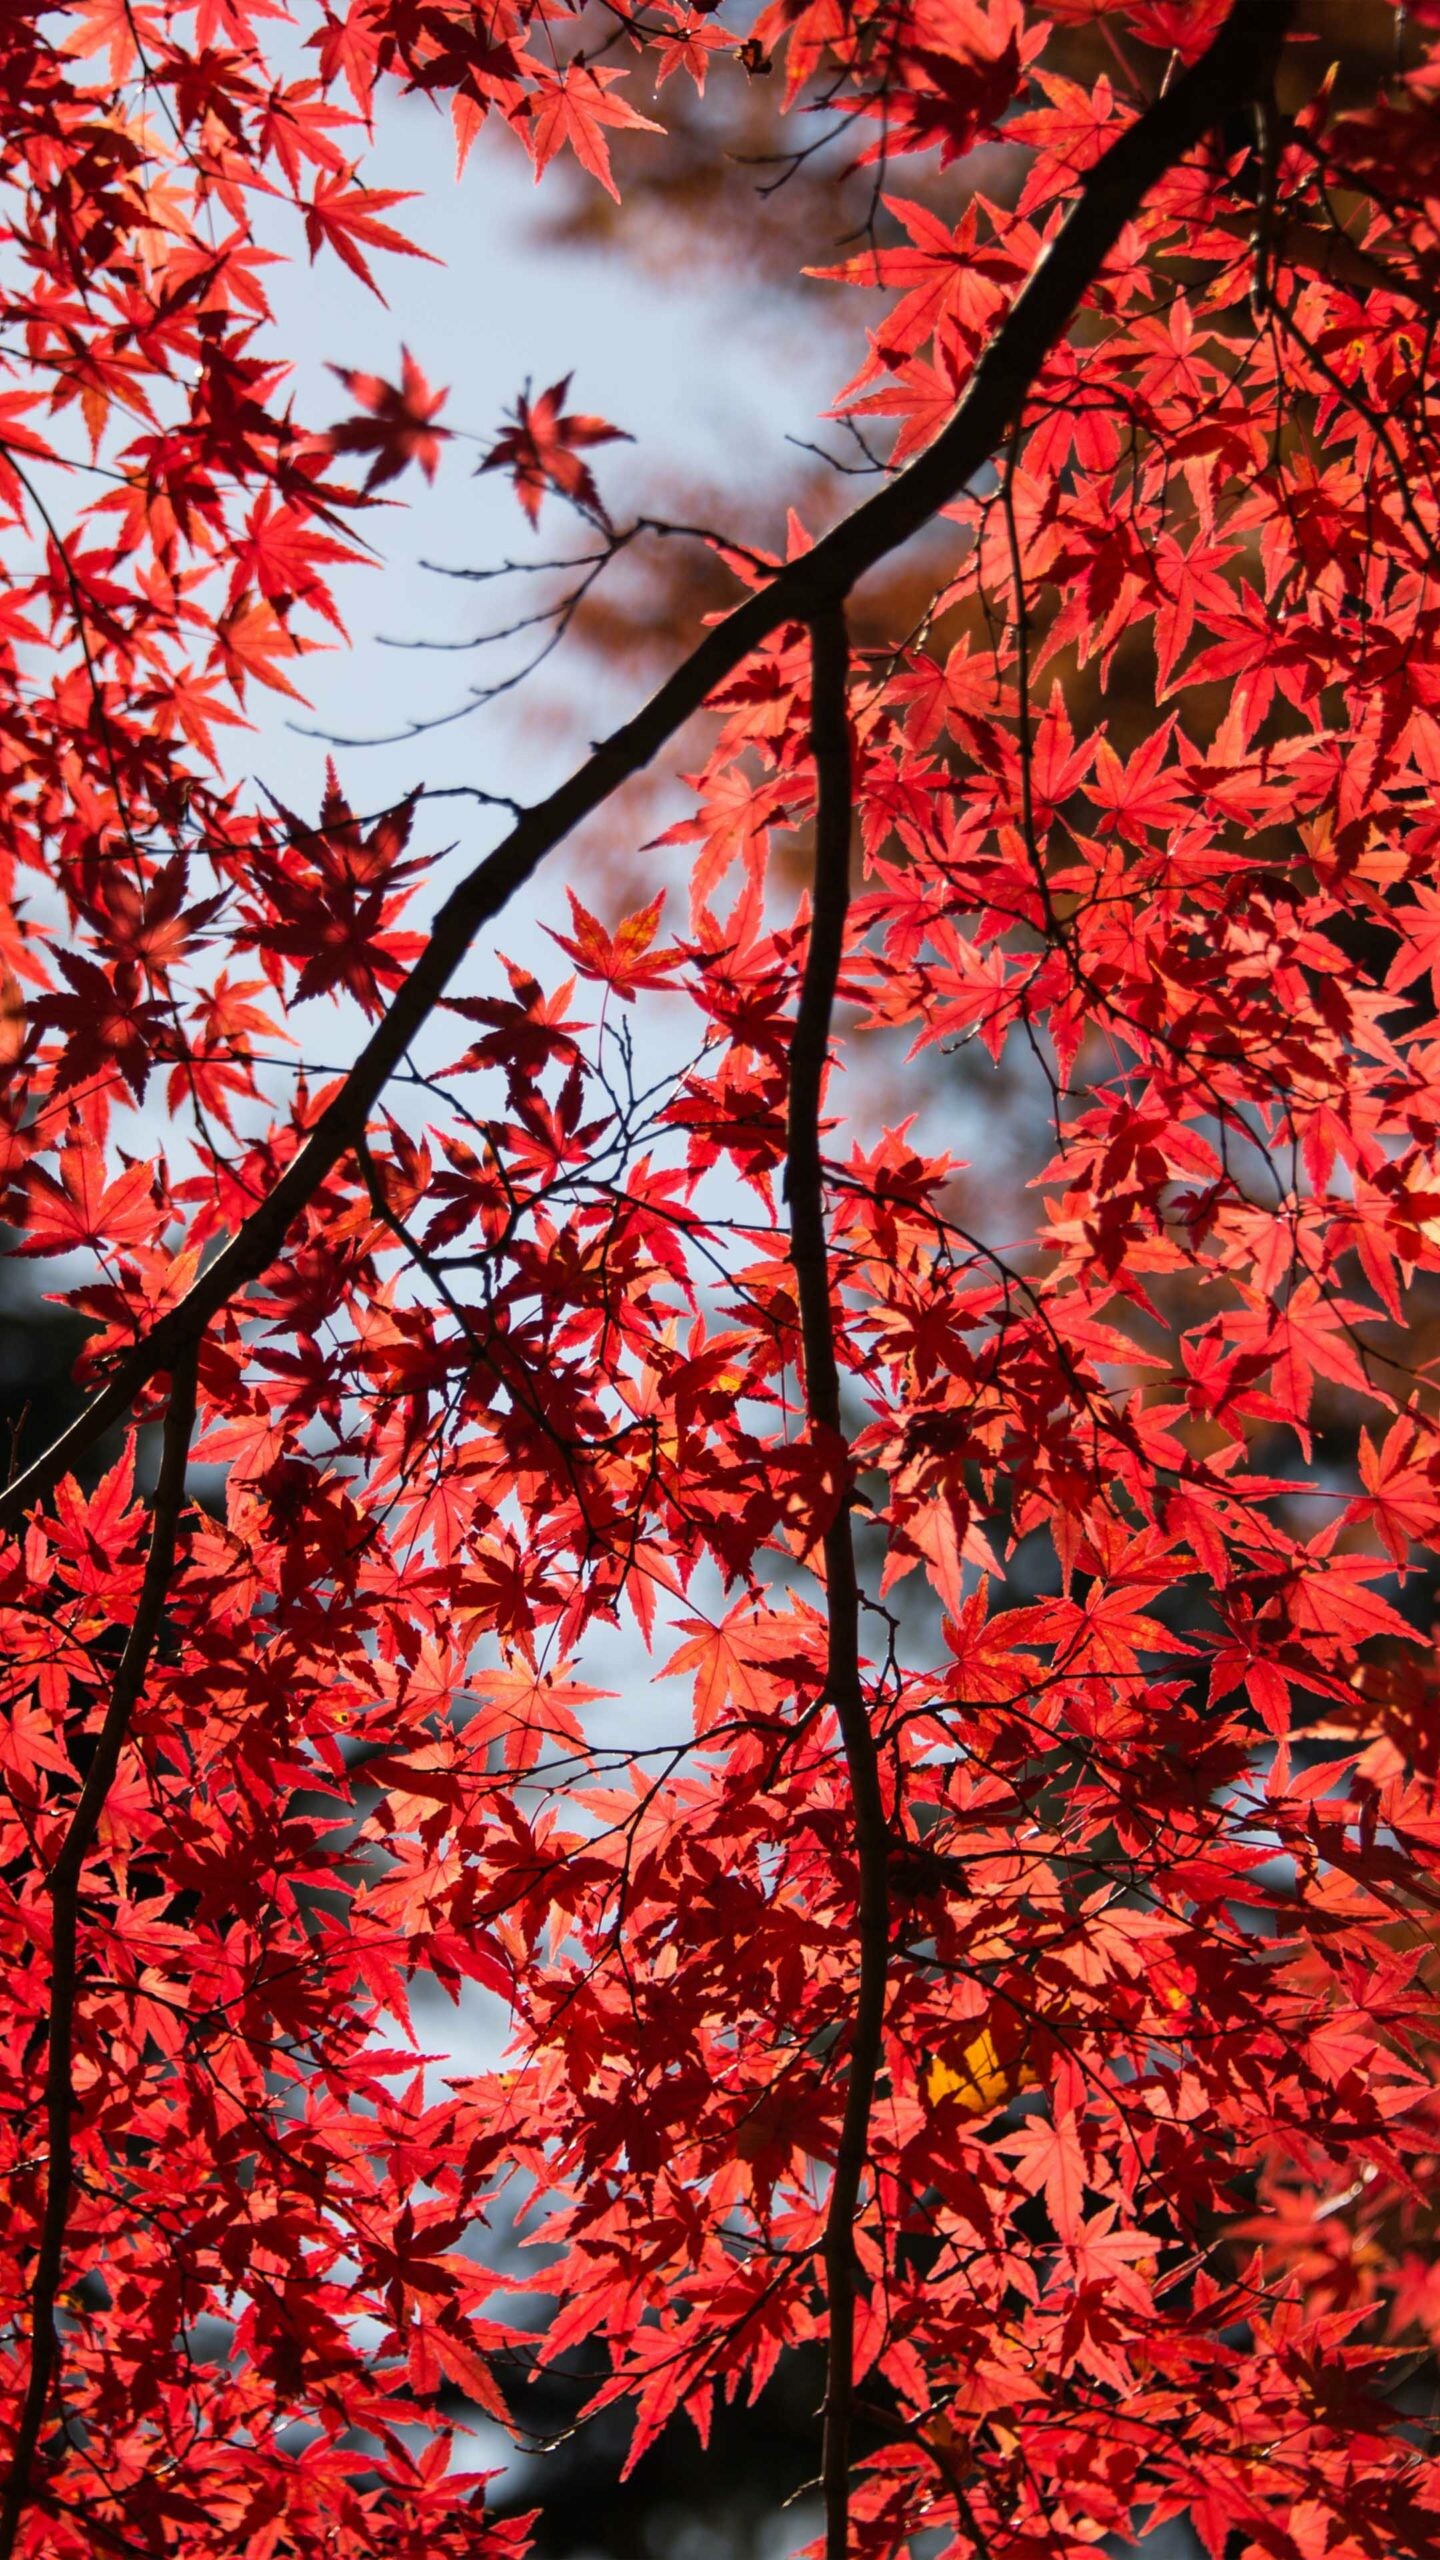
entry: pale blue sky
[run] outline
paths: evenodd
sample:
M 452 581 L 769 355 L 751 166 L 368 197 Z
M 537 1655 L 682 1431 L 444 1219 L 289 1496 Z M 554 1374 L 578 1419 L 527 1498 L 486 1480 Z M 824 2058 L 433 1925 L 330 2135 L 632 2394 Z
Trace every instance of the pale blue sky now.
M 540 232 L 546 190 L 535 191 L 521 147 L 498 126 L 483 133 L 462 182 L 454 182 L 448 121 L 423 100 L 387 97 L 366 183 L 425 191 L 390 217 L 444 264 L 376 256 L 374 270 L 391 307 L 385 310 L 331 254 L 271 271 L 279 345 L 296 363 L 297 406 L 306 418 L 338 418 L 350 404 L 324 364 L 334 360 L 397 378 L 402 337 L 434 383 L 451 386 L 443 420 L 488 437 L 529 377 L 537 390 L 569 371 L 572 406 L 603 415 L 635 436 L 592 457 L 613 514 L 651 504 L 654 485 L 680 471 L 750 499 L 759 485 L 773 490 L 778 537 L 785 496 L 803 482 L 806 461 L 784 439 L 809 436 L 847 369 L 844 335 L 803 325 L 803 305 L 744 274 L 639 271 L 621 252 L 558 248 Z M 366 529 L 386 556 L 382 570 L 342 573 L 337 586 L 356 647 L 292 671 L 314 703 L 316 725 L 364 735 L 458 702 L 483 663 L 470 656 L 405 656 L 380 645 L 377 634 L 457 640 L 530 605 L 535 582 L 518 579 L 475 589 L 426 575 L 422 558 L 483 564 L 590 547 L 585 527 L 551 501 L 533 538 L 504 475 L 473 478 L 474 447 L 449 445 L 433 488 L 413 468 L 392 489 L 407 505 L 377 513 Z M 526 691 L 404 747 L 336 752 L 352 801 L 374 807 L 413 784 L 472 784 L 531 800 L 560 778 L 585 740 L 635 704 L 637 682 L 608 683 L 594 660 L 574 648 L 553 661 Z M 326 749 L 289 725 L 305 715 L 253 689 L 249 710 L 260 734 L 234 737 L 232 758 L 304 812 L 318 804 Z M 563 905 L 563 855 L 505 925 L 507 948 L 524 957 L 540 915 L 557 921 Z M 464 808 L 452 822 L 469 852 L 483 849 L 496 830 Z M 870 297 L 850 296 L 855 353 L 877 306 Z M 678 887 L 686 869 L 679 849 L 670 858 Z M 550 189 L 570 183 L 552 169 Z

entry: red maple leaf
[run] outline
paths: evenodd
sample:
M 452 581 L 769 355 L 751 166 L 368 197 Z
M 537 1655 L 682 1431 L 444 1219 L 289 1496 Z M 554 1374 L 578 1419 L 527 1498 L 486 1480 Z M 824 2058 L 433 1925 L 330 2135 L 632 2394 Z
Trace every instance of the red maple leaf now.
M 433 480 L 448 429 L 433 424 L 449 393 L 433 390 L 408 349 L 401 345 L 402 377 L 399 387 L 379 376 L 333 365 L 329 368 L 368 415 L 349 417 L 328 431 L 333 450 L 373 455 L 365 484 L 367 491 L 395 477 L 412 461 L 418 463 L 428 480 Z
M 532 525 L 537 523 L 543 496 L 550 488 L 608 528 L 609 518 L 589 468 L 578 457 L 581 450 L 617 440 L 632 441 L 628 434 L 596 416 L 562 411 L 572 376 L 567 374 L 532 402 L 527 389 L 519 395 L 512 423 L 504 428 L 478 467 L 479 473 L 502 468 L 510 472 L 516 493 Z
M 651 949 L 665 903 L 663 890 L 642 909 L 623 919 L 612 935 L 583 905 L 573 891 L 568 891 L 575 931 L 571 937 L 552 930 L 551 936 L 575 963 L 581 976 L 598 979 L 613 988 L 623 1001 L 632 1002 L 639 989 L 674 986 L 672 970 L 682 955 L 677 946 Z
M 556 153 L 567 146 L 618 202 L 604 128 L 659 131 L 660 127 L 613 94 L 613 85 L 625 75 L 618 70 L 596 67 L 576 61 L 559 70 L 536 66 L 536 90 L 530 101 L 531 141 L 537 182 Z
M 329 245 L 383 304 L 384 299 L 362 252 L 367 247 L 405 256 L 431 259 L 431 255 L 378 217 L 397 204 L 412 200 L 414 191 L 367 188 L 355 185 L 353 169 L 317 175 L 313 196 L 304 205 L 307 237 L 313 261 L 322 245 Z
M 131 1165 L 108 1181 L 102 1151 L 87 1139 L 68 1143 L 59 1154 L 59 1181 L 42 1164 L 31 1165 L 26 1176 L 25 1234 L 11 1252 L 34 1256 L 70 1252 L 82 1247 L 103 1248 L 131 1244 L 154 1235 L 156 1224 L 152 1166 L 142 1163 Z

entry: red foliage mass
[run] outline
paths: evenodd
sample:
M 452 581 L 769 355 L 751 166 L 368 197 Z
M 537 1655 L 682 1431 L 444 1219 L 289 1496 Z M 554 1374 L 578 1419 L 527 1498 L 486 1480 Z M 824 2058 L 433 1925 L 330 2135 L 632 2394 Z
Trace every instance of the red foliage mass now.
M 450 2453 L 455 2395 L 503 2416 L 508 2359 L 535 2336 L 471 2241 L 519 2199 L 546 2240 L 547 2359 L 580 2347 L 644 2443 L 825 2338 L 829 2549 L 890 2554 L 923 2529 L 988 2560 L 1062 2560 L 1187 2514 L 1213 2560 L 1358 2560 L 1435 2548 L 1436 2479 L 1397 2386 L 1438 2343 L 1440 1728 L 1424 1563 L 1440 1535 L 1435 1318 L 1440 1236 L 1436 91 L 1431 7 L 1330 91 L 1282 0 L 1178 9 L 1155 0 L 775 0 L 739 38 L 717 10 L 654 0 L 597 60 L 567 0 L 297 0 L 305 74 L 270 63 L 268 0 L 12 0 L 0 16 L 0 901 L 3 1205 L 20 1256 L 80 1255 L 88 1415 L 0 1499 L 0 2032 L 11 2099 L 0 2134 L 0 2554 L 336 2560 L 520 2549 Z M 329 430 L 296 417 L 269 329 L 259 212 L 363 277 L 410 248 L 354 152 L 402 87 L 448 104 L 462 157 L 487 123 L 615 188 L 608 136 L 663 156 L 666 100 L 777 65 L 776 95 L 853 120 L 888 189 L 844 287 L 889 291 L 839 413 L 894 426 L 888 476 L 847 525 L 780 562 L 724 551 L 745 596 L 644 714 L 514 831 L 421 931 L 432 853 L 425 799 L 361 816 L 333 775 L 318 820 L 246 805 L 214 761 L 252 681 L 289 694 L 375 487 L 452 461 L 426 374 L 341 375 L 356 412 Z M 563 983 L 453 986 L 469 941 L 554 843 L 708 703 L 685 927 L 574 908 Z M 1046 1142 L 1022 1235 L 1008 1174 L 959 1167 L 925 1130 L 980 1056 L 1035 1078 Z M 518 409 L 484 461 L 624 548 L 582 453 L 616 436 L 558 385 Z M 677 1746 L 627 1760 L 583 1675 L 587 1634 L 618 1623 L 664 1643 Z M 505 2002 L 515 2037 L 504 2068 L 447 2078 L 411 2031 L 416 1981 Z M 927 522 L 937 565 L 923 625 L 847 642 L 844 590 Z M 274 1047 L 342 993 L 368 1023 L 354 1074 L 278 1080 Z M 645 1092 L 627 1027 L 648 1004 L 689 1008 L 692 1065 Z M 896 1126 L 826 1061 L 910 1048 Z M 814 894 L 792 919 L 776 840 L 815 838 Z M 428 1082 L 393 1081 L 426 1021 L 452 1044 Z M 117 1418 L 126 1448 L 97 1484 L 73 1468 Z M 188 1457 L 225 1471 L 215 1514 L 186 1496 Z M 136 1430 L 162 1423 L 158 1482 L 137 1469 Z

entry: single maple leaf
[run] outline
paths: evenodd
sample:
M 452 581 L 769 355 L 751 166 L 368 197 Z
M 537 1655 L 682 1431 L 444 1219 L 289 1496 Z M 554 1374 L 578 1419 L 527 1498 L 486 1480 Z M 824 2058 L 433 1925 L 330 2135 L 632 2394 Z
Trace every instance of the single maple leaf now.
M 1073 2116 L 1062 2116 L 1053 2122 L 1039 2116 L 1030 2118 L 1006 2144 L 1007 2155 L 1013 2159 L 1021 2184 L 1033 2192 L 1044 2191 L 1047 2208 L 1059 2239 L 1072 2243 L 1079 2234 L 1082 2211 L 1085 2162 Z
M 1349 1503 L 1341 1524 L 1368 1520 L 1374 1527 L 1398 1568 L 1404 1571 L 1411 1544 L 1433 1536 L 1439 1509 L 1434 1462 L 1421 1458 L 1416 1430 L 1407 1418 L 1393 1424 L 1381 1449 L 1363 1432 L 1358 1445 L 1359 1470 L 1366 1492 Z
M 59 1029 L 66 1043 L 54 1072 L 57 1088 L 120 1071 L 136 1100 L 143 1099 L 162 1019 L 161 1010 L 145 996 L 142 972 L 126 957 L 107 971 L 80 951 L 61 951 L 56 954 L 58 968 L 74 992 L 42 994 L 32 1009 L 36 1030 Z M 113 937 L 118 946 L 125 932 L 123 926 Z
M 379 376 L 331 364 L 330 368 L 365 413 L 342 420 L 329 431 L 329 442 L 336 452 L 368 453 L 373 456 L 365 483 L 368 491 L 395 477 L 413 460 L 433 482 L 440 455 L 440 445 L 450 431 L 433 423 L 449 392 L 432 388 L 407 347 L 401 346 L 401 384 L 397 386 Z
M 984 45 L 990 31 L 981 23 L 977 30 L 981 41 L 971 58 L 918 47 L 905 56 L 905 92 L 889 147 L 896 150 L 927 150 L 939 144 L 941 170 L 969 152 L 980 136 L 994 131 L 998 119 L 1014 94 L 1020 76 L 1021 62 L 1016 32 L 1012 28 L 1000 52 L 991 54 Z M 879 160 L 888 144 L 880 142 L 861 156 L 866 160 Z
M 315 529 L 302 507 L 276 504 L 273 491 L 266 487 L 250 511 L 243 537 L 232 547 L 229 597 L 232 602 L 252 585 L 282 615 L 296 602 L 305 604 L 331 622 L 344 639 L 348 634 L 320 570 L 321 566 L 358 565 L 366 556 L 359 550 Z
M 9 1249 L 18 1256 L 39 1256 L 131 1244 L 154 1237 L 158 1220 L 152 1190 L 152 1166 L 142 1162 L 128 1166 L 112 1181 L 107 1181 L 103 1156 L 98 1148 L 83 1139 L 68 1143 L 59 1156 L 59 1181 L 41 1164 L 29 1168 L 24 1237 Z
M 590 470 L 578 457 L 580 449 L 632 437 L 597 416 L 562 412 L 572 376 L 566 375 L 531 402 L 527 389 L 520 394 L 513 417 L 479 465 L 479 474 L 500 468 L 510 471 L 517 496 L 532 526 L 537 523 L 544 493 L 550 488 L 608 528 L 610 521 Z
M 658 65 L 655 84 L 657 91 L 676 72 L 682 70 L 695 82 L 697 93 L 703 95 L 712 53 L 722 50 L 738 50 L 737 38 L 722 29 L 706 25 L 693 14 L 672 33 L 667 33 L 658 46 Z
M 218 658 L 238 700 L 244 702 L 247 677 L 253 677 L 268 688 L 305 704 L 306 698 L 273 663 L 281 655 L 297 656 L 316 645 L 291 632 L 267 602 L 244 596 L 216 622 L 212 661 Z
M 586 169 L 619 201 L 603 128 L 660 131 L 664 129 L 612 94 L 613 84 L 625 75 L 618 70 L 593 68 L 577 58 L 558 72 L 537 66 L 537 91 L 529 101 L 532 122 L 530 141 L 537 182 L 556 153 L 567 145 Z
M 676 945 L 651 950 L 665 901 L 663 890 L 642 909 L 622 920 L 612 936 L 571 891 L 567 891 L 575 930 L 573 937 L 548 929 L 552 937 L 574 962 L 582 976 L 598 979 L 609 986 L 626 1002 L 632 1002 L 638 989 L 669 987 L 676 983 L 669 973 L 682 954 Z
M 85 0 L 85 4 L 72 13 L 70 41 L 75 56 L 82 58 L 108 50 L 108 72 L 111 83 L 117 85 L 129 76 L 138 58 L 134 11 L 129 0 Z
M 329 245 L 383 304 L 384 298 L 366 262 L 362 246 L 437 261 L 378 216 L 396 204 L 410 200 L 414 191 L 368 189 L 352 184 L 353 173 L 347 170 L 336 175 L 319 173 L 313 197 L 304 203 L 306 232 L 312 263 L 322 245 Z
M 952 2099 L 965 2114 L 985 2114 L 1008 2099 L 1017 2088 L 1035 2086 L 1035 2076 L 1024 2060 L 1027 2024 L 1008 2010 L 992 2014 L 987 2021 L 972 2020 L 960 2029 L 959 2039 L 946 2051 L 927 2057 L 921 2078 L 925 2096 L 932 2109 Z

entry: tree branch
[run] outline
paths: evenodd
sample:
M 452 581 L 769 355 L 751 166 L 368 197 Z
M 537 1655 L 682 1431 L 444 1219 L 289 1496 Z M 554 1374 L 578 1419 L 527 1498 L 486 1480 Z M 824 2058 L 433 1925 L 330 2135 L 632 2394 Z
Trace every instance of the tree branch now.
M 10 1529 L 97 1437 L 130 1410 L 145 1385 L 199 1339 L 212 1317 L 267 1267 L 332 1168 L 363 1137 L 369 1112 L 478 934 L 551 851 L 651 759 L 745 658 L 785 623 L 810 623 L 960 495 L 1015 425 L 1045 357 L 1069 325 L 1125 225 L 1137 214 L 1149 189 L 1227 113 L 1269 83 L 1294 11 L 1295 0 L 1237 0 L 1210 46 L 1114 143 L 1081 183 L 1073 209 L 1035 266 L 981 358 L 949 423 L 934 443 L 805 554 L 787 564 L 711 631 L 634 717 L 614 732 L 558 789 L 523 815 L 505 840 L 462 881 L 437 913 L 428 944 L 334 1098 L 279 1181 L 184 1297 L 119 1360 L 110 1379 L 64 1435 L 0 1496 L 0 1529 Z
M 850 1783 L 856 1860 L 859 1969 L 844 2110 L 823 2240 L 829 2325 L 822 2465 L 827 2560 L 845 2560 L 849 2536 L 849 2473 L 854 2391 L 854 2337 L 857 2267 L 854 2232 L 881 2051 L 888 1945 L 887 1832 L 877 1753 L 860 1671 L 858 1586 L 847 1480 L 823 1541 L 827 1632 L 826 1694 L 837 1715 Z M 843 605 L 836 604 L 812 622 L 812 740 L 818 783 L 812 916 L 803 982 L 791 1045 L 785 1185 L 801 1329 L 806 1411 L 811 1425 L 843 1438 L 819 1126 L 834 999 L 842 961 L 848 904 L 852 798 L 847 696 L 848 646 Z
M 150 1541 L 140 1592 L 88 1771 L 47 1883 L 52 1905 L 51 1988 L 45 2090 L 47 2157 L 39 2244 L 31 2289 L 30 2364 L 10 2471 L 0 2508 L 0 2560 L 10 2560 L 32 2485 L 32 2471 L 52 2386 L 59 2376 L 62 2349 L 56 2319 L 73 2176 L 73 2043 L 80 1894 L 84 1863 L 95 1839 L 136 1703 L 143 1689 L 163 1620 L 174 1560 L 196 1402 L 195 1354 L 189 1349 L 172 1375 Z

